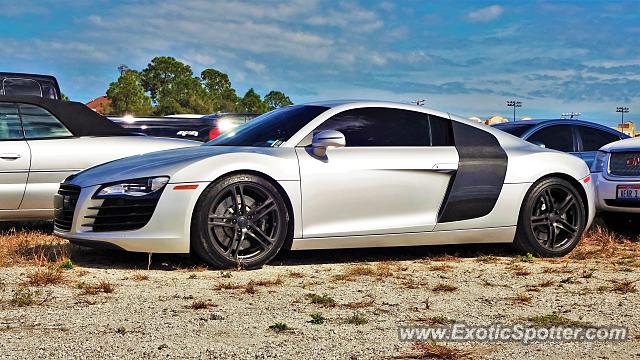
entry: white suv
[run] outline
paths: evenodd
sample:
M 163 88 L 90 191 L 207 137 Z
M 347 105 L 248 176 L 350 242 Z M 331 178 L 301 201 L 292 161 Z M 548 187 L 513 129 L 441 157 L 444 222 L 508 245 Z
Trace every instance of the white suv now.
M 606 225 L 615 231 L 623 233 L 631 233 L 636 234 L 640 233 L 640 138 L 631 138 L 614 142 L 604 146 L 600 149 L 592 166 L 591 171 L 597 195 L 596 200 L 596 206 Z

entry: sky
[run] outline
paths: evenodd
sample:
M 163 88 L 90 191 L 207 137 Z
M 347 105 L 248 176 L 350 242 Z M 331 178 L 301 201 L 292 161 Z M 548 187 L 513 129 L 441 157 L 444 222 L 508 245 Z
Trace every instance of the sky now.
M 109 84 L 117 79 L 119 64 L 125 64 L 133 69 L 143 69 L 154 56 L 172 56 L 190 65 L 197 76 L 204 68 L 213 68 L 226 72 L 241 96 L 250 86 L 263 95 L 271 89 L 283 90 L 295 103 L 334 99 L 374 99 L 408 102 L 426 98 L 426 106 L 468 117 L 513 116 L 505 101 L 516 99 L 523 103 L 517 115 L 538 118 L 557 118 L 562 112 L 582 112 L 581 118 L 612 125 L 619 121 L 616 106 L 629 106 L 628 119 L 640 121 L 640 0 L 602 1 L 490 1 L 382 0 L 178 1 L 0 0 L 0 42 L 3 46 L 0 70 L 53 74 L 58 78 L 63 92 L 73 100 L 84 102 L 104 94 Z

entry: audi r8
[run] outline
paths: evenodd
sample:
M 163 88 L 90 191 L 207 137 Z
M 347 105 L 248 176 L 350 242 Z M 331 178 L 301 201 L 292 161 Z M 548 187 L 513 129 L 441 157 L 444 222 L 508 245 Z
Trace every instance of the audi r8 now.
M 536 146 L 502 131 L 446 113 L 412 105 L 370 101 L 334 101 L 290 106 L 271 111 L 199 147 L 163 151 L 114 161 L 81 172 L 66 179 L 56 197 L 55 234 L 80 245 L 113 247 L 131 251 L 153 253 L 188 253 L 192 251 L 214 266 L 256 268 L 268 262 L 282 249 L 322 249 L 477 243 L 510 243 L 537 256 L 562 256 L 573 250 L 595 215 L 594 193 L 590 173 L 584 161 L 572 155 Z

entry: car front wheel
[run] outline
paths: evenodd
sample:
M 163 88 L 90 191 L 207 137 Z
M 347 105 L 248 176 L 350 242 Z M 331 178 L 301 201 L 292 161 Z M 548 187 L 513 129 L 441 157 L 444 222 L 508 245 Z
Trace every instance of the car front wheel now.
M 259 268 L 273 258 L 283 246 L 287 235 L 288 215 L 287 208 L 282 197 L 273 184 L 261 177 L 251 174 L 239 174 L 226 177 L 209 186 L 196 205 L 192 226 L 192 245 L 196 254 L 209 263 L 220 268 L 242 267 L 248 269 Z
M 526 196 L 521 208 L 514 243 L 520 250 L 541 257 L 556 257 L 566 255 L 577 246 L 586 225 L 586 212 L 583 199 L 573 185 L 565 180 L 558 178 L 547 178 L 534 183 Z

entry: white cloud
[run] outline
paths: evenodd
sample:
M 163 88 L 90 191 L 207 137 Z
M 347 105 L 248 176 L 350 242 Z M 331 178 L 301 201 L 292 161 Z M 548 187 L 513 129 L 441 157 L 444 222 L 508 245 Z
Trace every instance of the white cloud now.
M 248 60 L 244 62 L 245 67 L 250 70 L 261 75 L 266 73 L 266 65 L 255 61 L 249 60 Z
M 504 10 L 503 6 L 497 5 L 493 5 L 486 7 L 467 13 L 466 17 L 469 21 L 476 22 L 489 22 L 497 19 L 503 14 Z

